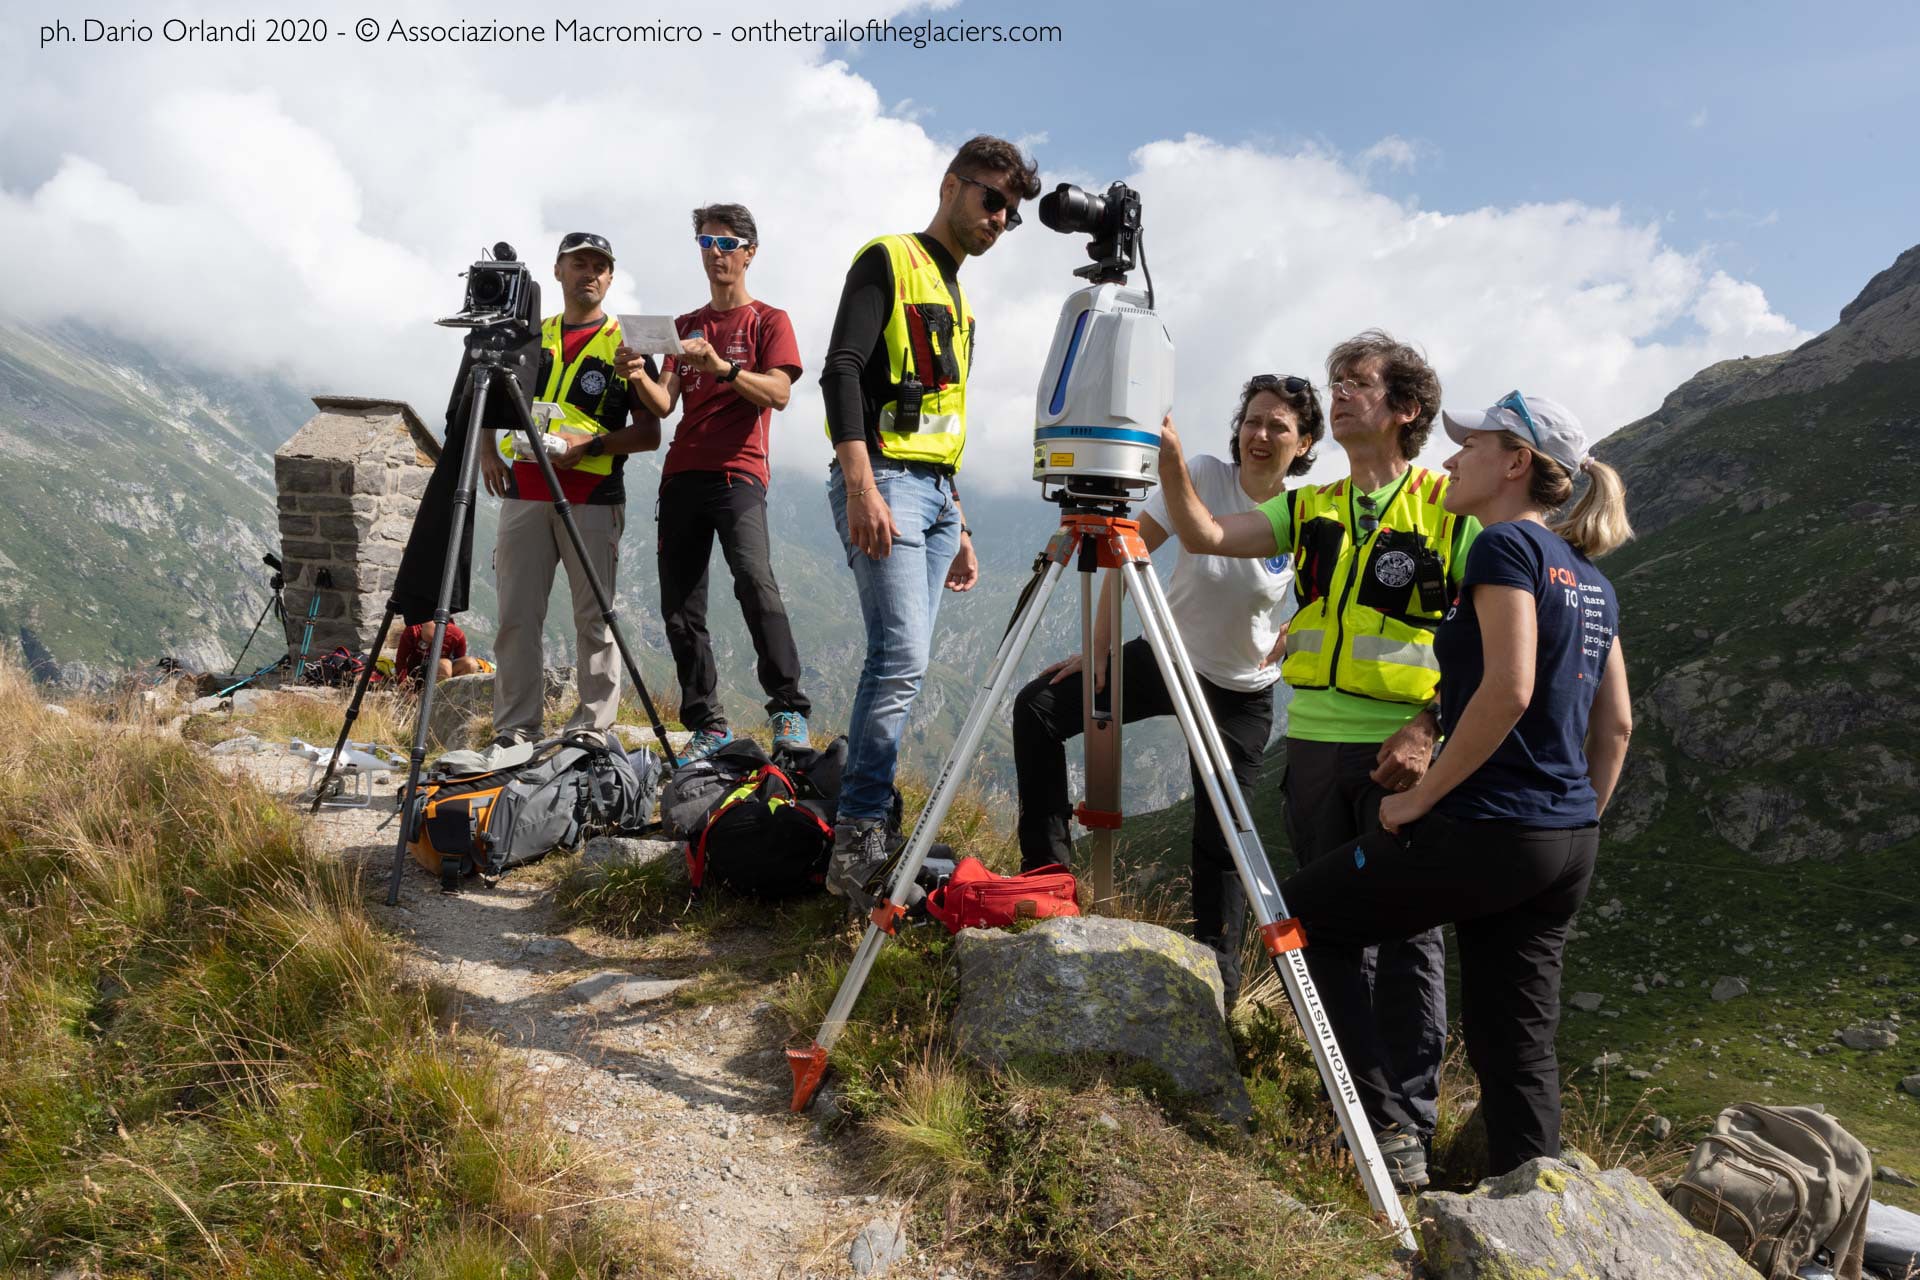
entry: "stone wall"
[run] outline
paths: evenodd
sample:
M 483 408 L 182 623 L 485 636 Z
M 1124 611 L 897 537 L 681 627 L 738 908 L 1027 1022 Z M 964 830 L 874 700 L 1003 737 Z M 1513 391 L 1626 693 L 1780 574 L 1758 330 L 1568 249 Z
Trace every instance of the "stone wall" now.
M 351 397 L 315 397 L 316 415 L 274 453 L 285 589 L 287 644 L 297 654 L 311 603 L 323 571 L 331 576 L 331 588 L 318 588 L 319 603 L 307 655 L 310 660 L 342 644 L 358 650 L 370 647 L 385 608 L 420 498 L 440 449 L 411 407 L 402 402 Z

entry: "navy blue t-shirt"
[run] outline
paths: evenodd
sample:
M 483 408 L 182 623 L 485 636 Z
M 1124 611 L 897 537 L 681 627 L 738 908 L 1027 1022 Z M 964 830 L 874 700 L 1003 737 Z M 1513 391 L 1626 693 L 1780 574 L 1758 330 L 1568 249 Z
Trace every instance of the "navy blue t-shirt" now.
M 1535 681 L 1528 707 L 1504 741 L 1475 773 L 1438 802 L 1436 812 L 1458 820 L 1502 820 L 1543 828 L 1580 827 L 1597 822 L 1597 798 L 1589 780 L 1584 747 L 1592 703 L 1618 628 L 1617 600 L 1611 582 L 1562 538 L 1532 521 L 1506 521 L 1486 527 L 1471 548 L 1465 564 L 1462 589 L 1436 635 L 1435 648 L 1441 671 L 1441 727 L 1450 734 L 1485 674 L 1483 644 L 1471 590 L 1480 584 L 1519 588 L 1535 596 L 1537 620 Z

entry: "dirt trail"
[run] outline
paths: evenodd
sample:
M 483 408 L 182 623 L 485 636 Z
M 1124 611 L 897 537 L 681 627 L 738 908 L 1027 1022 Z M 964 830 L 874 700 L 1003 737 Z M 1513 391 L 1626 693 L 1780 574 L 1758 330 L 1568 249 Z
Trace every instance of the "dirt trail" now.
M 665 976 L 638 957 L 645 947 L 583 929 L 568 931 L 555 917 L 550 883 L 534 869 L 448 896 L 419 866 L 406 867 L 398 907 L 384 904 L 393 846 L 392 782 L 376 785 L 370 809 L 325 809 L 312 820 L 319 844 L 365 867 L 369 911 L 403 942 L 411 974 L 458 996 L 451 1015 L 469 1029 L 482 1028 L 524 1061 L 555 1125 L 597 1157 L 609 1177 L 608 1192 L 666 1220 L 681 1239 L 690 1277 L 718 1280 L 852 1276 L 848 1245 L 870 1221 L 901 1222 L 908 1206 L 877 1191 L 852 1167 L 815 1116 L 790 1114 L 785 1026 L 757 989 L 730 1003 L 688 1007 L 671 999 L 670 985 L 624 985 Z M 306 784 L 307 766 L 271 742 L 255 750 L 227 748 L 217 758 L 291 801 Z M 883 1272 L 900 1280 L 950 1280 L 1011 1274 L 946 1250 L 923 1251 L 909 1228 L 910 1252 Z M 587 981 L 606 1007 L 596 1008 L 571 987 Z

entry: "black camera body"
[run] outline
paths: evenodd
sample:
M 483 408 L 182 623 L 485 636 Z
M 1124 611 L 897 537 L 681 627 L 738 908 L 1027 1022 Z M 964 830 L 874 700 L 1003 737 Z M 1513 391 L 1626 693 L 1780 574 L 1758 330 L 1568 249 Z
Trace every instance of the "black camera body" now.
M 504 325 L 516 325 L 526 329 L 538 329 L 538 289 L 526 264 L 518 260 L 514 247 L 505 241 L 493 246 L 490 256 L 472 264 L 466 274 L 466 293 L 461 313 L 435 322 L 443 326 L 478 329 Z
M 1067 234 L 1085 234 L 1092 237 L 1086 251 L 1093 262 L 1073 272 L 1095 283 L 1122 283 L 1134 267 L 1142 223 L 1141 195 L 1123 182 L 1115 181 L 1104 194 L 1095 194 L 1065 182 L 1042 198 L 1039 205 L 1040 221 L 1052 230 Z

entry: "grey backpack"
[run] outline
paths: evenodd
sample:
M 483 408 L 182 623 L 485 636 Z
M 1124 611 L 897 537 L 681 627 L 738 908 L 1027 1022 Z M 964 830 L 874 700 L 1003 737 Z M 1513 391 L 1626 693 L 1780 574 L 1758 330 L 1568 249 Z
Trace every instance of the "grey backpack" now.
M 1739 1102 L 1720 1112 L 1710 1133 L 1698 1144 L 1688 1167 L 1667 1198 L 1688 1222 L 1726 1242 L 1767 1280 L 1787 1280 L 1809 1260 L 1831 1268 L 1841 1280 L 1860 1280 L 1872 1175 L 1871 1155 L 1829 1115 L 1812 1107 L 1778 1107 Z
M 493 878 L 558 849 L 573 847 L 584 835 L 638 830 L 647 823 L 658 791 L 660 772 L 657 760 L 645 750 L 630 756 L 612 734 L 580 731 L 536 744 L 529 760 L 505 769 L 423 780 L 409 823 L 410 847 L 416 860 L 439 873 L 445 886 L 477 872 Z

